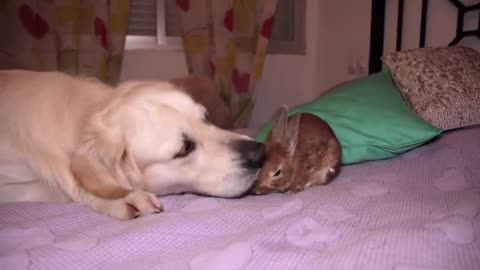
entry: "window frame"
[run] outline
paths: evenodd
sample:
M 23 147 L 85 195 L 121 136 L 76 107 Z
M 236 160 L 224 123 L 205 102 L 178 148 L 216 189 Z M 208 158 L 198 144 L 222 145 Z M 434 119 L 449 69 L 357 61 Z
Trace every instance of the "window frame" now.
M 125 50 L 164 50 L 183 51 L 183 47 L 181 37 L 166 36 L 166 22 L 165 17 L 166 13 L 165 6 L 165 0 L 157 0 L 157 30 L 156 36 L 138 36 L 126 35 Z M 306 53 L 305 19 L 306 15 L 306 0 L 292 0 L 294 12 L 293 15 L 293 40 L 270 40 L 268 45 L 267 54 L 305 55 Z
M 268 45 L 267 54 L 276 54 L 299 55 L 306 55 L 306 0 L 293 0 L 293 7 L 294 11 L 293 16 L 293 40 L 270 40 Z
M 133 36 L 127 34 L 125 44 L 125 50 L 143 50 L 147 49 L 156 50 L 167 50 L 182 51 L 183 49 L 181 37 L 176 37 L 166 36 L 166 24 L 165 13 L 166 15 L 165 6 L 165 0 L 156 0 L 156 21 L 157 25 L 156 30 L 156 36 Z

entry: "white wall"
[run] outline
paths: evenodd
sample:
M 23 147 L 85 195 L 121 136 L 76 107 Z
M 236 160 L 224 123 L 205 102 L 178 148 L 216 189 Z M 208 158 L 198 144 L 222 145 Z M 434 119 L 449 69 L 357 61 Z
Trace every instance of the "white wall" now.
M 333 1 L 325 0 L 320 3 L 319 25 L 316 28 L 319 33 L 318 49 L 319 75 L 318 87 L 322 92 L 342 82 L 366 75 L 368 74 L 368 62 L 370 33 L 371 7 L 371 0 L 337 0 Z M 357 69 L 352 73 L 351 68 Z

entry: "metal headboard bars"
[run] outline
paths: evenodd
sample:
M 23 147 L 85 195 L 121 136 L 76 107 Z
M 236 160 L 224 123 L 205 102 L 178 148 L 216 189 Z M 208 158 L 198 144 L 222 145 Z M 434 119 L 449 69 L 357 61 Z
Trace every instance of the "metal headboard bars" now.
M 370 39 L 369 62 L 369 74 L 371 74 L 380 71 L 382 68 L 382 63 L 381 58 L 383 54 L 384 44 L 385 13 L 385 9 L 386 5 L 385 0 L 372 0 L 371 15 Z
M 371 34 L 370 41 L 369 73 L 371 74 L 380 71 L 382 67 L 381 57 L 383 54 L 384 30 L 385 26 L 385 5 L 386 0 L 372 0 Z M 448 44 L 449 46 L 456 45 L 464 38 L 470 36 L 476 36 L 480 39 L 480 3 L 467 6 L 459 0 L 447 0 L 458 9 L 456 29 L 456 34 L 453 40 Z M 405 0 L 398 0 L 398 14 L 397 21 L 396 44 L 396 50 L 398 51 L 402 49 L 403 25 L 404 15 Z M 422 0 L 421 12 L 420 29 L 419 47 L 425 47 L 427 23 L 429 0 Z M 465 31 L 464 28 L 464 22 L 465 14 L 476 11 L 479 11 L 479 19 L 477 29 Z
M 450 46 L 458 44 L 463 38 L 470 36 L 476 36 L 480 39 L 480 3 L 468 6 L 464 5 L 461 1 L 457 0 L 449 0 L 449 3 L 450 2 L 457 7 L 458 11 L 457 19 L 456 36 L 449 44 Z M 476 30 L 472 30 L 466 31 L 464 29 L 464 20 L 465 14 L 473 11 L 479 11 L 479 18 L 478 25 Z
M 405 0 L 399 0 L 398 9 L 397 23 L 396 44 L 396 50 L 398 51 L 402 49 L 403 24 L 404 14 Z M 428 10 L 429 0 L 422 0 L 421 13 L 420 32 L 419 47 L 425 47 L 426 33 Z

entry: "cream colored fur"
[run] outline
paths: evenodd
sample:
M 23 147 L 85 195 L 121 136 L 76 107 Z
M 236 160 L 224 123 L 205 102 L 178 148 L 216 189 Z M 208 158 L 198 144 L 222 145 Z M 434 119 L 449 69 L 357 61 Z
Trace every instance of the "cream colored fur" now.
M 184 192 L 193 192 L 222 197 L 235 197 L 245 192 L 252 184 L 257 172 L 246 171 L 241 167 L 238 154 L 228 146 L 230 141 L 247 138 L 205 123 L 205 108 L 177 89 L 173 84 L 166 82 L 128 82 L 113 89 L 93 79 L 72 77 L 58 72 L 36 72 L 15 70 L 11 71 L 0 71 L 0 202 L 33 201 L 71 201 L 87 205 L 97 211 L 119 219 L 129 219 L 139 215 L 147 215 L 163 210 L 156 195 Z M 196 142 L 196 150 L 184 158 L 172 158 L 183 146 L 185 133 Z

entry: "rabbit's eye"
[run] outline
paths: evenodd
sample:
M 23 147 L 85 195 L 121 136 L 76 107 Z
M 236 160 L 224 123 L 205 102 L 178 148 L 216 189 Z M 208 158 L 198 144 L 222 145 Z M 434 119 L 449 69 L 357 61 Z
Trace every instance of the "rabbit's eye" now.
M 281 174 L 282 170 L 281 169 L 277 169 L 277 170 L 273 175 L 273 177 L 277 177 Z

